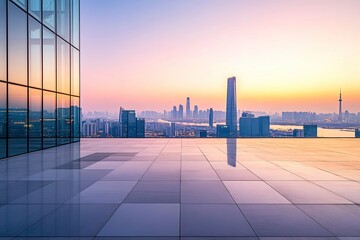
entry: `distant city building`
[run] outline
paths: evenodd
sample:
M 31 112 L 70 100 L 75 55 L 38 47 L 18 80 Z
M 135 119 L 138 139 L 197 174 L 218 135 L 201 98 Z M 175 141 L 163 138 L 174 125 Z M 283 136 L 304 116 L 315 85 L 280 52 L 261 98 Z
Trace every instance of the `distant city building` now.
M 183 113 L 184 115 L 183 109 L 183 105 L 180 104 L 179 106 L 178 117 L 179 120 L 183 120 Z
M 360 129 L 355 129 L 355 138 L 360 138 Z
M 243 113 L 241 118 L 239 120 L 239 135 L 242 137 L 269 137 L 270 135 L 270 117 L 268 116 L 263 116 L 256 118 L 255 118 L 253 114 L 247 113 Z
M 310 112 L 282 112 L 282 121 L 287 122 L 311 122 L 316 121 L 316 113 Z
M 304 130 L 302 129 L 294 129 L 293 132 L 293 137 L 296 138 L 303 138 L 304 136 Z
M 121 120 L 122 130 L 121 137 L 126 138 L 135 138 L 137 137 L 136 130 L 136 114 L 134 110 L 124 110 L 122 111 Z
M 92 137 L 96 136 L 97 131 L 96 126 L 97 125 L 93 122 L 85 122 L 83 125 L 82 129 L 82 133 L 84 137 Z
M 137 118 L 136 121 L 136 137 L 139 138 L 145 138 L 145 119 L 143 118 Z
M 186 118 L 189 119 L 191 118 L 191 110 L 190 99 L 191 98 L 187 97 L 186 104 Z
M 199 137 L 202 138 L 206 138 L 207 136 L 207 131 L 205 130 L 200 130 L 199 133 Z
M 194 105 L 193 118 L 197 119 L 198 117 L 199 119 L 199 113 L 198 106 L 196 105 Z
M 339 104 L 339 117 L 338 115 L 339 119 L 339 123 L 342 123 L 343 122 L 342 109 L 342 94 L 340 89 Z
M 170 137 L 175 137 L 176 135 L 176 124 L 175 123 L 171 123 L 170 132 Z
M 227 79 L 227 92 L 226 113 L 226 125 L 228 126 L 229 130 L 229 136 L 227 137 L 237 137 L 237 105 L 236 84 L 236 77 L 232 77 Z
M 230 135 L 230 127 L 227 125 L 217 125 L 216 130 L 217 130 L 216 132 L 216 136 L 219 138 L 228 138 Z
M 177 110 L 176 106 L 173 106 L 172 115 L 172 117 L 173 119 L 177 119 Z
M 305 125 L 303 126 L 304 136 L 306 138 L 316 138 L 317 136 L 317 125 Z
M 214 112 L 212 108 L 210 108 L 209 115 L 209 127 L 213 128 L 214 118 Z

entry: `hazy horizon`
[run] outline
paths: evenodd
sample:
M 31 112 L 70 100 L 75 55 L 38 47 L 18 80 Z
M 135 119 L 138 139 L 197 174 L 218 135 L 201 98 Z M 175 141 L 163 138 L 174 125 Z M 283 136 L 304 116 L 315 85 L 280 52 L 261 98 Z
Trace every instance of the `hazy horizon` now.
M 238 109 L 272 112 L 292 111 L 337 112 L 339 89 L 343 92 L 343 111 L 360 112 L 358 93 L 360 86 L 360 1 L 352 0 L 304 0 L 300 1 L 268 0 L 243 1 L 239 0 L 151 0 L 122 1 L 110 0 L 88 0 L 81 3 L 81 74 L 82 108 L 86 111 L 104 111 L 115 112 L 122 106 L 129 109 L 162 111 L 171 109 L 173 105 L 184 104 L 188 95 L 191 99 L 192 109 L 195 103 L 201 109 L 213 108 L 217 110 L 224 110 L 226 102 L 226 78 L 233 76 L 237 76 L 237 89 Z

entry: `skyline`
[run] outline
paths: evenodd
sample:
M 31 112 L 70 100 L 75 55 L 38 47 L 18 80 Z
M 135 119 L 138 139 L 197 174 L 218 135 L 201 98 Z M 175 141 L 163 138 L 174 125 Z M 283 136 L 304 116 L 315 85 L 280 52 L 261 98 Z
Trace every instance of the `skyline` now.
M 90 0 L 82 3 L 82 67 L 82 106 L 85 112 L 100 109 L 116 111 L 119 105 L 140 111 L 148 109 L 161 111 L 172 106 L 169 102 L 185 104 L 184 97 L 189 96 L 202 109 L 211 107 L 220 110 L 225 110 L 226 94 L 226 79 L 231 76 L 236 76 L 238 80 L 238 108 L 274 112 L 279 112 L 291 110 L 322 112 L 338 112 L 338 91 L 342 88 L 344 101 L 343 111 L 358 112 L 359 100 L 357 93 L 360 88 L 360 44 L 360 17 L 357 12 L 360 6 L 360 2 L 352 0 L 342 1 L 285 1 L 281 0 L 265 1 L 241 1 L 229 0 L 225 1 L 209 0 L 205 4 L 201 1 L 123 1 L 106 0 L 110 4 L 103 4 L 95 0 Z

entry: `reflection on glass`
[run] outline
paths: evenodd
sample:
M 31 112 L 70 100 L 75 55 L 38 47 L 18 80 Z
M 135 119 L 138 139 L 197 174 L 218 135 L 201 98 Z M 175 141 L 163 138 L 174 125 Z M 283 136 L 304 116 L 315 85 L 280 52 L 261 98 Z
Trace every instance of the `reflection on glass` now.
M 71 42 L 75 47 L 79 49 L 80 38 L 79 36 L 80 32 L 79 25 L 80 27 L 79 21 L 80 11 L 79 0 L 73 0 L 72 3 L 72 11 L 71 22 L 72 20 L 71 27 L 72 31 L 71 32 Z
M 30 87 L 29 92 L 29 151 L 32 151 L 41 149 L 42 145 L 42 120 L 41 122 L 42 116 L 42 90 L 32 89 Z
M 237 139 L 235 138 L 228 138 L 226 139 L 227 149 L 227 161 L 229 166 L 237 167 L 236 166 L 236 153 Z
M 26 10 L 26 5 L 27 1 L 25 0 L 11 0 L 14 2 L 19 6 L 25 10 Z
M 59 92 L 66 93 L 70 94 L 70 49 L 69 44 L 62 40 L 62 39 L 58 38 L 57 47 L 57 91 Z
M 29 85 L 35 87 L 41 88 L 42 86 L 42 67 L 41 60 L 42 62 L 41 49 L 42 45 L 41 30 L 41 25 L 35 20 L 30 17 L 29 18 L 29 53 Z
M 41 0 L 29 0 L 28 3 L 29 7 L 28 5 L 28 10 L 30 14 L 39 20 L 41 20 Z
M 55 0 L 43 0 L 43 23 L 50 28 L 50 29 L 55 30 Z
M 65 39 L 70 42 L 70 0 L 58 0 L 57 3 L 57 34 L 61 36 Z
M 70 141 L 70 121 L 71 123 L 70 114 L 70 96 L 62 94 L 58 94 L 57 97 L 57 145 L 67 143 L 71 142 Z
M 44 27 L 43 30 L 43 88 L 48 90 L 52 90 L 55 91 L 56 89 L 56 56 L 55 37 L 53 33 L 52 33 Z
M 0 59 L 2 59 L 0 62 L 0 80 L 6 80 L 6 60 L 5 62 L 6 56 L 6 1 L 4 0 L 0 0 Z
M 6 125 L 6 84 L 1 82 L 0 83 L 0 158 L 5 158 L 6 156 L 6 147 L 7 149 L 6 143 L 7 145 L 6 138 L 6 130 L 7 132 Z
M 72 57 L 71 62 L 71 94 L 74 95 L 79 96 L 80 94 L 80 66 L 79 51 L 74 48 L 72 48 L 71 57 Z
M 27 85 L 27 15 L 21 10 L 13 4 L 14 3 L 9 2 L 9 11 L 8 34 L 8 52 L 9 50 L 8 59 L 8 73 L 9 81 L 12 82 Z
M 56 94 L 52 92 L 44 91 L 43 92 L 43 138 L 44 136 L 43 142 L 44 148 L 46 148 L 51 147 L 56 145 Z
M 71 97 L 71 132 L 72 142 L 74 142 L 79 141 L 80 133 L 80 99 L 77 97 Z
M 27 88 L 15 85 L 9 84 L 8 89 L 9 89 L 8 104 L 9 104 L 8 113 L 9 129 L 8 127 L 9 145 L 9 156 L 11 156 L 27 152 Z

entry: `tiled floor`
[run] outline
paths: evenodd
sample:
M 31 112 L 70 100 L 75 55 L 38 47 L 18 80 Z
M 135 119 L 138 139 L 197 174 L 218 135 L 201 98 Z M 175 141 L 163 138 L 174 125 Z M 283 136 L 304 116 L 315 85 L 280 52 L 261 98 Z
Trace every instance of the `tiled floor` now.
M 45 150 L 0 161 L 0 240 L 19 239 L 70 239 L 87 240 L 138 239 L 231 240 L 239 239 L 264 240 L 360 240 L 360 141 L 356 139 L 84 139 L 79 143 Z

